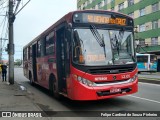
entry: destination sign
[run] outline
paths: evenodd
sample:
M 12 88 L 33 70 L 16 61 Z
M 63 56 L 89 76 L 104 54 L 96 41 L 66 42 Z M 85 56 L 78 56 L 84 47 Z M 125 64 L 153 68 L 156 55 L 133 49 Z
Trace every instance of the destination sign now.
M 126 19 L 124 18 L 111 18 L 107 16 L 104 16 L 100 15 L 102 16 L 98 15 L 87 15 L 87 21 L 90 22 L 102 24 L 115 24 L 122 25 L 126 25 Z
M 114 24 L 123 26 L 127 25 L 127 19 L 123 17 L 115 16 L 116 17 L 111 17 L 111 15 L 102 14 L 86 13 L 78 13 L 74 15 L 73 20 L 75 23 L 90 23 L 105 24 Z

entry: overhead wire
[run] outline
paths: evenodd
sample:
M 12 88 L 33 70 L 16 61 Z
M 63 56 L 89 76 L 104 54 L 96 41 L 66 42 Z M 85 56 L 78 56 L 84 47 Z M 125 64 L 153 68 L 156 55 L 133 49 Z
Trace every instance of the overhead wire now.
M 8 8 L 8 5 L 5 6 L 0 8 L 0 10 L 6 8 Z
M 2 17 L 4 18 L 1 17 L 0 30 L 0 56 L 1 60 L 2 58 L 4 47 L 3 47 L 5 43 L 7 38 L 6 39 L 6 34 L 7 30 L 6 32 L 5 28 L 7 25 L 7 21 L 6 23 L 7 19 L 7 12 L 6 11 L 8 10 L 5 10 L 9 7 L 8 6 L 6 2 L 9 0 L 4 0 L 0 2 L 0 16 L 4 16 Z
M 9 26 L 7 23 L 7 26 L 5 36 L 4 38 L 6 38 L 3 43 L 2 48 L 3 50 L 5 48 L 5 44 L 7 40 L 8 36 Z
M 3 35 L 3 34 L 6 21 L 6 17 L 7 18 L 5 15 L 4 20 L 4 21 L 1 34 L 1 39 Z
M 2 50 L 4 50 L 6 46 L 6 41 L 9 41 L 7 40 L 8 38 L 9 24 L 9 23 L 6 25 L 6 19 L 8 15 L 7 16 L 8 12 L 6 12 L 7 10 L 6 10 L 9 6 L 7 3 L 8 0 L 0 0 L 0 17 L 3 12 L 4 18 L 2 20 L 1 24 L 0 22 L 0 27 L 1 29 L 0 30 L 2 30 L 1 34 L 1 38 L 5 38 L 3 41 L 3 43 L 1 45 Z M 15 10 L 14 13 L 14 15 L 17 15 L 28 3 L 32 0 L 27 0 L 29 1 L 24 4 L 23 0 L 21 0 L 21 1 L 21 5 L 19 1 L 18 3 L 17 1 L 17 5 L 14 10 Z M 13 4 L 15 5 L 16 4 L 16 0 L 12 0 L 15 2 Z M 23 6 L 19 9 L 18 10 L 19 5 Z M 5 55 L 6 55 L 6 51 L 5 53 L 2 54 Z M 20 51 L 16 51 L 14 52 L 18 52 Z M 5 12 L 5 16 L 4 13 L 5 11 L 6 13 Z M 5 28 L 6 27 L 6 30 Z
M 6 17 L 5 15 L 0 25 L 0 28 L 2 26 L 5 21 Z
M 2 6 L 8 4 L 6 3 L 8 0 L 4 1 L 2 1 L 4 2 L 0 4 L 0 9 L 1 7 L 0 11 L 1 9 L 0 14 L 4 12 L 4 9 L 8 6 L 3 7 L 5 6 Z
M 6 39 L 4 36 L 5 35 L 4 32 L 5 31 L 4 28 L 5 30 L 7 16 L 5 16 L 4 19 L 3 25 L 1 30 L 1 34 L 0 38 L 1 36 L 0 41 L 1 39 L 0 44 L 0 58 L 2 61 L 3 51 L 4 49 L 2 43 L 3 45 Z
M 8 1 L 8 0 L 4 1 L 0 4 L 0 7 Z

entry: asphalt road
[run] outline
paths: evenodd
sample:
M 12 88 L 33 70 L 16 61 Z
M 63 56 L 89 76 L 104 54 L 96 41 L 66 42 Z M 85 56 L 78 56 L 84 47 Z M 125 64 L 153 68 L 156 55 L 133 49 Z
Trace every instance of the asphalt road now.
M 15 68 L 15 81 L 19 84 L 23 85 L 27 90 L 28 94 L 27 98 L 30 99 L 38 106 L 43 110 L 41 111 L 70 111 L 76 114 L 78 114 L 74 111 L 117 111 L 121 112 L 136 111 L 160 111 L 160 85 L 151 84 L 145 83 L 139 83 L 139 92 L 135 94 L 131 95 L 113 98 L 105 100 L 96 101 L 78 102 L 70 100 L 66 98 L 62 99 L 64 100 L 59 101 L 49 95 L 47 90 L 44 89 L 38 86 L 32 86 L 29 84 L 29 80 L 24 77 L 22 68 Z M 126 117 L 125 118 L 121 117 L 115 117 L 114 120 L 118 119 L 119 120 L 127 119 L 133 120 L 131 119 L 152 120 L 160 120 L 160 118 L 156 117 L 151 117 L 147 118 L 145 117 L 141 118 L 137 117 L 132 118 Z M 99 120 L 100 119 L 104 119 L 106 120 L 106 117 L 99 117 L 101 118 L 93 117 L 85 117 L 86 120 L 95 119 Z M 81 119 L 83 118 L 77 116 L 76 120 Z M 107 120 L 112 119 L 113 119 L 112 116 L 111 118 L 107 118 Z M 72 118 L 68 118 L 66 117 L 65 119 L 74 119 Z M 64 119 L 59 117 L 56 119 Z

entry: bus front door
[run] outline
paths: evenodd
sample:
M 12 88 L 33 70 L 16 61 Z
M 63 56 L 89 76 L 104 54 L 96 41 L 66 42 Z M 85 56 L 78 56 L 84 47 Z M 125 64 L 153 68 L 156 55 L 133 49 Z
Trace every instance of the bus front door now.
M 65 38 L 65 33 L 63 28 L 59 30 L 58 30 L 56 34 L 57 34 L 56 38 L 57 40 L 56 44 L 57 44 L 56 50 L 57 64 L 57 70 L 58 82 L 58 86 L 59 92 L 67 93 L 66 80 L 66 73 L 65 68 L 66 64 L 65 60 L 66 62 L 66 52 L 65 47 L 66 49 Z
M 36 59 L 36 45 L 35 43 L 32 47 L 32 62 L 33 76 L 33 81 L 37 81 L 37 71 L 36 62 L 37 64 Z

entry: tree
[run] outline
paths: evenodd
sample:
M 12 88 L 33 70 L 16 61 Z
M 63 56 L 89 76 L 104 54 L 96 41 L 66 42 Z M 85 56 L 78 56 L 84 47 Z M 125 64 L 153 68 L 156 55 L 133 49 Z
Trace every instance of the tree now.
M 16 59 L 14 63 L 14 65 L 20 66 L 22 62 L 21 59 Z

